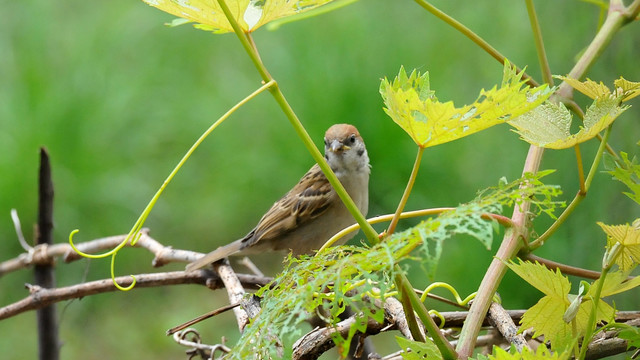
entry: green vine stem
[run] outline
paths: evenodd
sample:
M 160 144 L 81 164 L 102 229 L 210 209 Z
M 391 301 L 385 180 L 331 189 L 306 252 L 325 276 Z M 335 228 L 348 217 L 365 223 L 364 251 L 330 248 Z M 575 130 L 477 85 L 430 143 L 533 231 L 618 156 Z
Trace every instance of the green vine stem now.
M 476 299 L 472 305 L 461 332 L 457 349 L 461 358 L 466 358 L 471 356 L 483 320 L 487 312 L 493 296 L 506 271 L 506 267 L 503 262 L 513 258 L 521 244 L 519 238 L 521 234 L 515 229 L 524 229 L 526 217 L 526 211 L 529 207 L 529 202 L 523 203 L 524 213 L 516 208 L 512 217 L 512 221 L 518 228 L 508 229 L 495 258 L 490 265 L 480 285 Z M 622 26 L 635 18 L 640 10 L 640 0 L 635 0 L 627 9 L 622 6 L 614 8 L 612 6 L 605 22 L 588 47 L 569 74 L 571 78 L 580 79 L 594 62 L 611 40 L 614 34 Z M 524 167 L 525 172 L 536 172 L 540 165 L 543 150 L 531 145 Z M 564 99 L 571 99 L 572 89 L 568 84 L 563 82 L 558 89 L 557 93 Z M 585 183 L 590 183 L 589 176 Z M 606 145 L 606 140 L 601 143 Z
M 464 323 L 459 339 L 458 345 L 456 349 L 461 359 L 465 359 L 471 356 L 474 348 L 476 340 L 484 319 L 500 282 L 507 269 L 505 263 L 516 255 L 522 243 L 519 238 L 523 237 L 526 238 L 526 234 L 520 233 L 526 228 L 527 214 L 531 203 L 527 201 L 516 207 L 511 218 L 514 226 L 506 230 L 503 240 L 480 285 L 475 299 L 471 306 L 468 316 Z M 531 145 L 525 163 L 523 173 L 536 173 L 539 167 L 544 149 Z
M 593 162 L 583 186 L 581 183 L 581 188 L 577 193 L 574 198 L 552 225 L 539 237 L 535 240 L 529 243 L 527 251 L 528 252 L 532 251 L 543 245 L 546 240 L 550 238 L 572 213 L 575 209 L 584 199 L 590 187 L 592 180 L 596 173 L 611 131 L 611 125 L 605 131 L 605 133 L 598 149 L 595 155 Z
M 395 229 L 406 204 L 415 182 L 425 148 L 419 146 L 418 150 L 411 174 L 408 182 L 398 206 L 393 218 L 386 232 L 386 236 L 389 236 L 394 233 Z
M 596 281 L 596 289 L 592 299 L 592 306 L 587 325 L 585 335 L 582 342 L 579 358 L 578 359 L 583 360 L 585 359 L 587 350 L 595 332 L 596 326 L 596 321 L 598 309 L 598 305 L 600 300 L 602 291 L 606 277 L 612 267 L 615 263 L 615 259 L 619 256 L 622 247 L 619 242 L 607 249 L 603 258 L 602 271 L 600 279 Z
M 553 86 L 553 77 L 548 61 L 544 45 L 542 34 L 534 4 L 532 0 L 527 0 L 525 1 L 531 25 L 537 52 L 538 58 L 539 63 L 541 68 L 544 81 L 551 86 Z
M 439 214 L 447 211 L 456 210 L 452 207 L 445 207 L 441 208 L 434 208 L 402 212 L 398 219 L 402 219 L 420 217 Z M 318 251 L 319 253 L 326 248 L 332 246 L 337 241 L 346 235 L 361 228 L 359 224 L 353 224 L 337 233 L 324 244 Z M 487 220 L 493 220 L 505 227 L 509 227 L 513 226 L 511 219 L 503 215 L 491 213 L 486 213 L 480 216 Z M 395 214 L 386 214 L 367 219 L 368 224 L 375 224 L 390 221 L 395 217 Z
M 141 234 L 140 231 L 152 209 L 165 189 L 193 153 L 206 138 L 224 121 L 239 108 L 258 95 L 275 84 L 275 82 L 271 81 L 266 83 L 232 107 L 203 133 L 187 152 L 169 175 L 147 205 L 125 239 L 117 246 L 113 249 L 103 254 L 90 254 L 80 251 L 75 245 L 73 241 L 74 235 L 80 231 L 77 229 L 71 232 L 69 236 L 69 242 L 74 251 L 80 255 L 87 258 L 103 258 L 111 255 L 111 275 L 114 286 L 120 290 L 125 291 L 131 290 L 136 285 L 136 278 L 132 276 L 132 283 L 127 287 L 122 287 L 116 282 L 115 275 L 115 257 L 119 250 L 123 248 L 128 243 L 134 246 Z
M 224 0 L 217 0 L 226 17 L 245 50 L 255 66 L 264 82 L 269 82 L 273 81 L 275 83 L 269 89 L 274 98 L 290 122 L 296 132 L 313 158 L 318 164 L 325 175 L 347 208 L 361 227 L 363 232 L 371 244 L 375 244 L 379 242 L 378 235 L 371 225 L 368 223 L 329 166 L 284 96 L 277 83 L 271 76 L 262 62 L 256 47 L 250 34 L 243 31 L 233 16 Z

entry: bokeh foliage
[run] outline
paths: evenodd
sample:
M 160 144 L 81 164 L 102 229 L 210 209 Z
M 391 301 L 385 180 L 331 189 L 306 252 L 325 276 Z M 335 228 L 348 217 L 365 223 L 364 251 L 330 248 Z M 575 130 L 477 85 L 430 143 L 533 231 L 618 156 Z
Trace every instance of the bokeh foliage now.
M 0 23 L 0 253 L 5 260 L 20 252 L 9 216 L 9 208 L 18 208 L 27 237 L 31 237 L 37 204 L 36 179 L 38 146 L 45 145 L 51 153 L 56 191 L 55 240 L 62 243 L 72 228 L 82 229 L 77 241 L 127 232 L 158 186 L 196 137 L 225 110 L 260 85 L 258 76 L 233 35 L 216 36 L 184 26 L 172 29 L 161 26 L 174 18 L 137 1 L 90 2 L 85 1 L 1 0 L 3 19 Z M 438 89 L 438 97 L 464 104 L 474 101 L 479 89 L 491 86 L 500 78 L 502 66 L 411 1 L 367 0 L 320 17 L 286 25 L 273 33 L 260 28 L 254 35 L 264 61 L 318 145 L 325 129 L 334 122 L 351 122 L 359 127 L 373 161 L 370 215 L 393 212 L 402 193 L 415 153 L 414 143 L 385 115 L 378 89 L 381 78 L 395 76 L 400 65 L 430 72 L 431 87 Z M 147 222 L 157 240 L 175 247 L 206 251 L 241 235 L 253 226 L 263 212 L 307 170 L 312 161 L 279 109 L 268 96 L 261 96 L 231 118 L 201 147 L 166 192 Z M 163 335 L 165 329 L 226 302 L 226 296 L 193 286 L 108 294 L 75 301 L 64 310 L 61 326 L 64 358 L 177 358 L 183 351 Z M 408 209 L 456 205 L 474 198 L 477 190 L 495 184 L 500 177 L 518 178 L 528 146 L 504 124 L 461 140 L 427 149 Z M 561 230 L 540 251 L 541 256 L 597 270 L 600 258 L 601 234 L 596 220 L 611 224 L 625 223 L 640 216 L 637 206 L 620 192 L 627 188 L 598 173 L 588 196 Z M 436 4 L 484 37 L 535 78 L 540 79 L 524 5 L 519 2 L 496 0 L 494 6 Z M 570 1 L 536 2 L 553 73 L 566 74 L 597 28 L 598 14 L 594 5 Z M 446 242 L 436 278 L 456 285 L 461 292 L 474 292 L 492 256 L 482 245 L 463 237 Z M 636 62 L 640 54 L 637 24 L 631 24 L 620 33 L 589 73 L 589 78 L 609 84 L 621 76 L 633 81 L 640 78 Z M 26 314 L 0 322 L 0 348 L 10 350 L 9 357 L 35 358 L 35 313 Z M 573 151 L 547 151 L 541 168 L 561 170 L 544 179 L 571 194 L 578 190 Z M 638 139 L 638 98 L 614 126 L 610 143 L 634 156 Z M 108 263 L 93 261 L 85 275 L 86 262 L 59 266 L 59 285 L 108 277 Z M 520 282 L 510 273 L 501 286 L 505 308 L 532 307 L 539 294 L 519 286 L 517 293 L 509 289 Z M 27 295 L 22 285 L 33 280 L 27 271 L 0 278 L 0 304 L 6 304 Z M 151 256 L 139 250 L 124 251 L 117 259 L 121 272 L 147 272 Z M 234 329 L 231 314 L 201 325 L 204 337 L 238 337 Z M 428 283 L 421 268 L 409 276 L 416 287 Z M 276 272 L 281 260 L 256 259 Z M 594 152 L 598 144 L 591 142 L 583 146 L 583 158 Z M 618 309 L 634 304 L 630 300 L 616 299 Z M 583 106 L 591 99 L 577 97 Z M 558 22 L 558 14 L 572 14 Z M 402 222 L 400 230 L 412 222 Z

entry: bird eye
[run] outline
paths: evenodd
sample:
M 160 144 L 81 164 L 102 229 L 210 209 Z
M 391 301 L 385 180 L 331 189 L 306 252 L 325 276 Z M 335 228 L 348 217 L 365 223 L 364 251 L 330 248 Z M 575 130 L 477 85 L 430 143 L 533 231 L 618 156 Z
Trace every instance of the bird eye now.
M 355 134 L 352 134 L 349 138 L 349 140 L 352 144 L 355 143 L 356 139 L 356 138 Z

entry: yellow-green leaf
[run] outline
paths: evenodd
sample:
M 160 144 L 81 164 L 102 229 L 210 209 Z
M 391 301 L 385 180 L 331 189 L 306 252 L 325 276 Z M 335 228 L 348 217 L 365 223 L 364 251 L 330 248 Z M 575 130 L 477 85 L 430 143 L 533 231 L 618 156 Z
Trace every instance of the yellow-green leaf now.
M 546 295 L 551 297 L 560 303 L 565 303 L 564 308 L 560 314 L 560 319 L 569 304 L 568 296 L 571 286 L 569 281 L 558 269 L 555 273 L 537 262 L 533 263 L 519 260 L 519 263 L 511 262 L 507 263 L 507 266 L 518 275 L 534 287 L 542 292 Z
M 589 79 L 582 82 L 579 80 L 567 77 L 561 76 L 554 76 L 568 83 L 572 87 L 592 99 L 609 97 L 611 94 L 611 90 L 605 85 L 602 82 L 598 83 Z
M 622 77 L 614 81 L 615 90 L 612 91 L 605 85 L 602 82 L 598 83 L 589 79 L 584 81 L 562 76 L 554 76 L 568 83 L 572 87 L 587 96 L 593 99 L 603 99 L 609 97 L 617 98 L 621 102 L 627 101 L 639 95 L 640 95 L 640 82 L 632 82 L 627 80 Z
M 564 312 L 566 311 L 568 304 L 566 305 L 551 296 L 544 296 L 533 306 L 526 311 L 522 317 L 521 321 L 522 329 L 533 328 L 534 332 L 533 337 L 544 336 L 546 340 L 550 341 L 552 345 L 552 349 L 563 349 L 573 341 L 572 327 L 562 320 Z
M 622 225 L 607 225 L 599 221 L 598 224 L 608 236 L 607 237 L 607 248 L 610 248 L 617 243 L 619 243 L 621 247 L 620 251 L 615 261 L 622 271 L 627 271 L 633 269 L 640 261 L 640 228 L 628 224 Z
M 640 95 L 640 82 L 632 82 L 625 79 L 621 77 L 621 78 L 614 81 L 614 84 L 616 88 L 616 95 L 621 97 L 621 100 L 624 102 L 629 100 L 639 95 Z
M 517 73 L 507 61 L 504 68 L 501 88 L 495 86 L 489 90 L 482 90 L 474 103 L 457 108 L 452 101 L 439 102 L 430 88 L 428 73 L 422 74 L 414 70 L 408 77 L 403 67 L 393 81 L 384 78 L 379 89 L 385 103 L 385 112 L 402 128 L 410 135 L 417 145 L 424 148 L 452 141 L 514 118 L 534 108 L 546 100 L 551 94 L 546 85 L 535 88 L 524 87 L 525 81 L 521 80 L 523 73 Z
M 621 271 L 617 271 L 608 273 L 605 279 L 601 292 L 601 297 L 605 297 L 617 294 L 631 289 L 640 285 L 640 276 L 633 277 L 630 281 L 628 278 L 630 271 Z M 588 294 L 591 296 L 595 295 L 595 289 L 599 280 L 597 280 L 593 285 Z
M 244 32 L 251 32 L 271 21 L 310 10 L 334 0 L 225 0 L 233 16 Z M 200 29 L 219 33 L 232 32 L 233 30 L 229 22 L 225 16 L 217 0 L 142 0 L 146 3 L 163 11 L 195 23 L 195 27 Z

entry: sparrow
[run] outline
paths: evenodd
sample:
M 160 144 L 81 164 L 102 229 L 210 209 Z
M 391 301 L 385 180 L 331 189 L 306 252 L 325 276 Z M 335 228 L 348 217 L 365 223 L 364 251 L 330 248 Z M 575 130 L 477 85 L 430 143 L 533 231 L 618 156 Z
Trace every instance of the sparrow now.
M 259 221 L 255 228 L 242 238 L 218 248 L 199 259 L 187 265 L 186 270 L 193 271 L 231 255 L 245 255 L 273 251 L 291 251 L 294 256 L 311 253 L 319 248 L 331 237 L 341 230 L 355 223 L 355 220 L 335 191 L 318 165 L 316 163 L 300 180 L 297 184 L 270 208 Z M 363 140 L 355 126 L 347 124 L 335 124 L 327 130 L 324 137 L 325 159 L 362 214 L 366 216 L 368 209 L 368 187 L 370 172 L 369 157 Z M 355 232 L 340 239 L 344 242 L 353 237 Z

